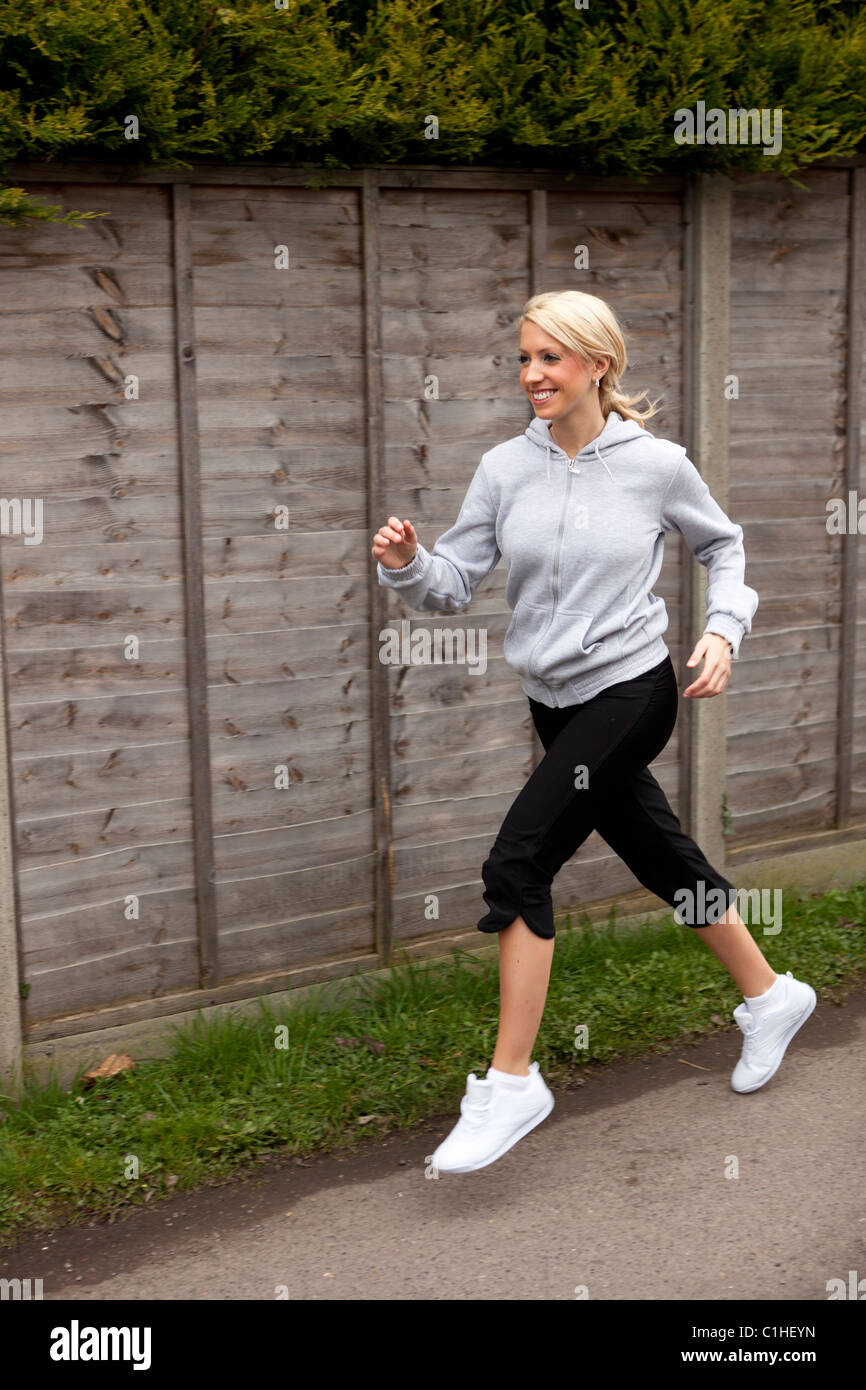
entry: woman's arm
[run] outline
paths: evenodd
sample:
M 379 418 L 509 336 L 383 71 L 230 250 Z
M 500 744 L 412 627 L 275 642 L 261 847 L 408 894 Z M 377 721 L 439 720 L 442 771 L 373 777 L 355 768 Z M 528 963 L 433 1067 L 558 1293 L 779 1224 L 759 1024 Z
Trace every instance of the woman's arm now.
M 730 520 L 712 496 L 708 486 L 693 463 L 684 455 L 667 488 L 661 510 L 661 520 L 664 530 L 676 530 L 682 535 L 700 563 L 706 566 L 708 573 L 705 632 L 717 633 L 730 643 L 734 660 L 738 657 L 741 641 L 751 630 L 751 623 L 758 606 L 758 593 L 744 582 L 745 562 L 742 527 Z
M 482 459 L 467 491 L 456 522 L 436 542 L 431 553 L 420 542 L 415 556 L 409 564 L 399 569 L 389 569 L 377 562 L 379 584 L 393 588 L 408 606 L 419 611 L 454 611 L 464 608 L 470 601 L 479 583 L 495 566 L 500 558 L 495 532 L 496 510 Z

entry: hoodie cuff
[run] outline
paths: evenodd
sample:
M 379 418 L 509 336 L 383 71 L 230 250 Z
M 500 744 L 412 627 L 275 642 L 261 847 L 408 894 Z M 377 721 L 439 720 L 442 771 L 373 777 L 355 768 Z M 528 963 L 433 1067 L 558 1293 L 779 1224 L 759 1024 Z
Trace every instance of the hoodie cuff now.
M 417 552 L 409 564 L 398 569 L 391 569 L 384 567 L 379 561 L 377 564 L 379 583 L 391 587 L 400 588 L 417 581 L 425 572 L 427 560 L 427 553 L 419 543 Z
M 732 659 L 738 659 L 740 646 L 745 630 L 745 625 L 728 613 L 717 613 L 711 615 L 707 618 L 704 634 L 711 633 L 722 637 L 729 642 L 732 648 Z

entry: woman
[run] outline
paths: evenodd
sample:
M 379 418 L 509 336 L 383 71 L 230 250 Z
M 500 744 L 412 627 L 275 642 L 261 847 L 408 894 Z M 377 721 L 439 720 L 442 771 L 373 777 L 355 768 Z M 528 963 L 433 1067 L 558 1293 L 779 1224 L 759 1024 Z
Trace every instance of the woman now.
M 570 291 L 536 295 L 526 304 L 520 325 L 520 379 L 536 413 L 526 431 L 483 454 L 454 526 L 427 552 L 409 521 L 392 516 L 373 539 L 379 578 L 416 611 L 460 611 L 502 556 L 508 565 L 506 594 L 513 616 L 504 640 L 504 656 L 521 680 L 545 755 L 511 806 L 482 871 L 488 910 L 478 930 L 500 933 L 500 1024 L 495 1051 L 485 1079 L 470 1073 L 458 1123 L 432 1156 L 436 1171 L 469 1172 L 497 1160 L 552 1111 L 554 1099 L 531 1056 L 544 1008 L 555 937 L 550 882 L 595 828 L 642 883 L 678 910 L 677 919 L 696 929 L 744 994 L 733 1014 L 745 1037 L 731 1083 L 736 1092 L 754 1092 L 775 1074 L 790 1040 L 817 1004 L 812 986 L 773 971 L 735 909 L 736 890 L 683 831 L 648 764 L 660 755 L 676 726 L 678 682 L 662 634 L 669 624 L 664 602 L 651 592 L 663 561 L 664 530 L 677 530 L 708 571 L 706 627 L 686 664 L 704 663 L 702 673 L 683 693 L 685 698 L 709 698 L 722 692 L 758 605 L 758 594 L 744 583 L 743 529 L 726 517 L 682 447 L 653 436 L 643 425 L 656 408 L 634 409 L 646 394 L 627 396 L 618 385 L 628 363 L 622 330 L 611 308 L 596 296 Z

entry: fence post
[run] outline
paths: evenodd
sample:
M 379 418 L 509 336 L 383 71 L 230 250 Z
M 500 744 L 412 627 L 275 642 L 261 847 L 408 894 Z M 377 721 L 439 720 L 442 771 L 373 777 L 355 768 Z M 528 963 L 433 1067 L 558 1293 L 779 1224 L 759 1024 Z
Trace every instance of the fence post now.
M 394 963 L 393 922 L 394 877 L 390 708 L 390 685 L 387 667 L 380 660 L 379 634 L 388 622 L 387 592 L 378 583 L 377 565 L 369 559 L 370 647 L 375 874 L 375 949 L 383 968 Z M 361 219 L 363 275 L 363 348 L 364 352 L 368 527 L 369 543 L 385 518 L 386 494 L 380 288 L 379 202 L 377 170 L 367 168 L 361 186 Z
M 11 744 L 9 736 L 7 678 L 4 610 L 0 585 L 0 1084 L 10 1093 L 15 1093 L 22 1084 L 23 1034 L 21 983 L 23 978 L 18 927 L 18 902 L 14 852 L 15 819 L 12 786 Z
M 849 172 L 848 266 L 847 289 L 847 353 L 846 374 L 844 495 L 848 525 L 841 539 L 841 599 L 837 762 L 835 827 L 845 829 L 850 822 L 854 738 L 857 653 L 858 560 L 860 532 L 851 533 L 849 503 L 855 498 L 855 527 L 859 524 L 856 512 L 859 497 L 861 460 L 861 402 L 864 338 L 863 319 L 866 308 L 866 169 L 854 166 Z
M 689 206 L 690 316 L 688 332 L 689 454 L 722 510 L 728 511 L 729 466 L 728 403 L 724 395 L 724 383 L 729 371 L 730 299 L 731 182 L 725 175 L 698 175 Z M 686 763 L 688 832 L 720 873 L 725 871 L 726 851 L 721 812 L 726 770 L 726 692 L 709 699 L 690 700 Z M 683 570 L 689 569 L 683 597 L 683 640 L 684 662 L 704 631 L 707 573 L 682 541 Z
M 208 700 L 203 539 L 191 233 L 190 185 L 171 184 L 172 234 L 172 267 L 174 298 L 178 449 L 182 503 L 186 660 L 192 782 L 192 808 L 200 986 L 205 989 L 219 982 L 218 946 Z

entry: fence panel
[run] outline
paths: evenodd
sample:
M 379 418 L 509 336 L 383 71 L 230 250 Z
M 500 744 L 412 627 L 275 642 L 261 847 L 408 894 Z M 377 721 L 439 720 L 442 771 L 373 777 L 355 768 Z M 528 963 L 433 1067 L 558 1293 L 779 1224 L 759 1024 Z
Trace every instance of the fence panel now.
M 5 535 L 0 552 L 3 573 L 17 854 L 28 1022 L 93 1010 L 119 999 L 156 997 L 198 983 L 195 899 L 192 853 L 182 538 L 178 476 L 170 206 L 167 188 L 77 184 L 30 186 L 49 202 L 110 213 L 78 228 L 48 223 L 0 232 L 4 285 L 0 332 L 5 400 L 0 415 L 0 487 L 6 497 L 26 495 L 43 500 L 42 544 Z
M 813 169 L 803 180 L 809 188 L 800 190 L 756 175 L 735 187 L 732 226 L 731 372 L 738 377 L 739 397 L 730 404 L 730 510 L 744 527 L 748 581 L 759 593 L 759 607 L 728 698 L 727 778 L 733 847 L 835 826 L 841 607 L 841 546 L 826 530 L 826 500 L 838 488 L 844 466 L 848 172 Z

